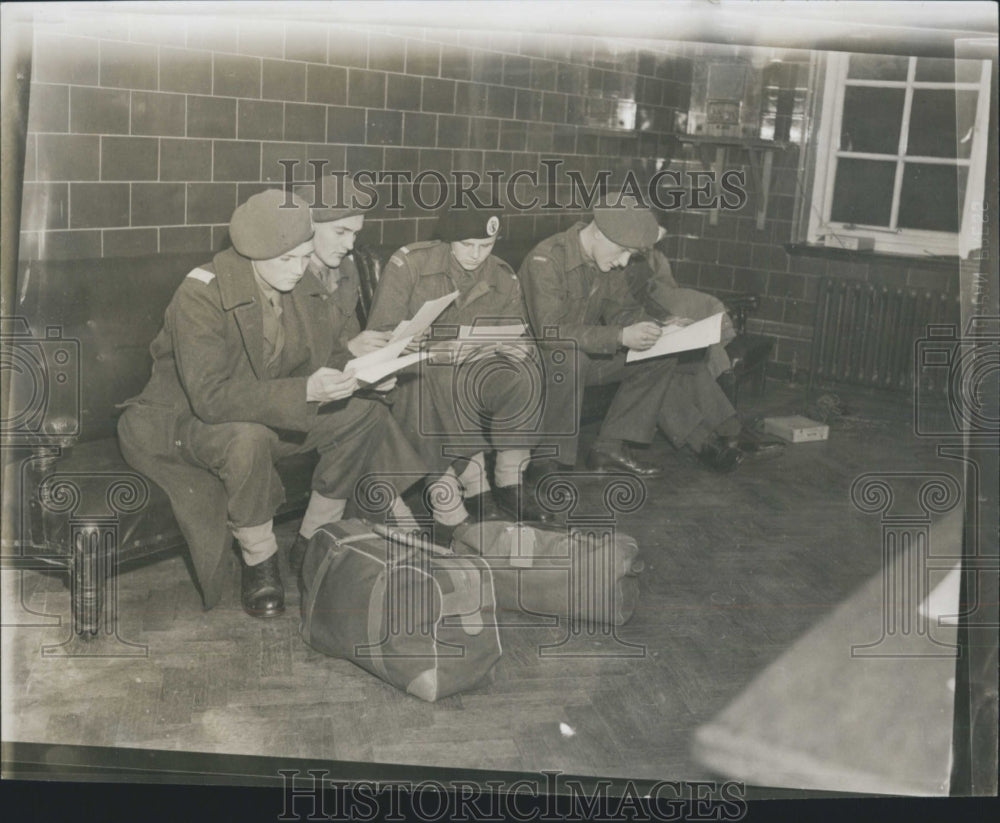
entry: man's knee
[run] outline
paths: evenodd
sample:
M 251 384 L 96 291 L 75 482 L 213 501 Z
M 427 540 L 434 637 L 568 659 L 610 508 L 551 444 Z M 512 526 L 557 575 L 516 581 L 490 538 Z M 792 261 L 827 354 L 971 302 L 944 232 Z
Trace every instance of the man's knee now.
M 268 427 L 261 424 L 242 422 L 217 424 L 211 427 L 214 431 L 203 433 L 196 441 L 196 447 L 208 445 L 210 451 L 215 453 L 215 463 L 220 472 L 235 474 L 254 471 L 272 463 L 272 446 L 277 437 L 276 433 Z

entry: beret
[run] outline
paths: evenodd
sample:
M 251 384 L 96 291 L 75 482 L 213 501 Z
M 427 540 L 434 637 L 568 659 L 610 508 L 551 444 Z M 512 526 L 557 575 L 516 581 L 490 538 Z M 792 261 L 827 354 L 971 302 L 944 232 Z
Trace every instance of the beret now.
M 345 175 L 326 175 L 321 177 L 312 210 L 312 218 L 314 222 L 329 222 L 363 214 L 370 205 L 370 196 L 361 194 L 349 176 Z M 361 207 L 362 203 L 369 203 L 369 206 Z
M 278 257 L 310 239 L 313 235 L 308 204 L 296 195 L 275 189 L 269 189 L 254 195 L 236 209 L 232 215 L 229 232 L 233 247 L 241 256 L 254 260 L 270 259 Z
M 501 209 L 488 207 L 478 208 L 471 204 L 458 208 L 453 204 L 441 212 L 435 225 L 434 234 L 437 239 L 449 242 L 454 242 L 471 239 L 484 239 L 496 237 L 499 233 Z
M 593 211 L 595 221 L 602 234 L 614 243 L 629 249 L 640 249 L 652 246 L 657 240 L 659 226 L 651 210 L 632 197 L 623 197 L 617 204 L 604 207 L 596 207 Z

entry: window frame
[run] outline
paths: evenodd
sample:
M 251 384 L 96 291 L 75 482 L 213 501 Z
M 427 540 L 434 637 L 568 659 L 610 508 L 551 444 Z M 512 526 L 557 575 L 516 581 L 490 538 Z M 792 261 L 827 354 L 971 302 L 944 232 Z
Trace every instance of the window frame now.
M 971 252 L 982 247 L 982 217 L 974 205 L 983 202 L 987 153 L 987 133 L 990 98 L 990 62 L 982 60 L 979 82 L 958 83 L 915 81 L 916 57 L 909 56 L 906 81 L 860 80 L 847 78 L 851 52 L 828 53 L 822 98 L 820 124 L 817 133 L 817 150 L 806 242 L 818 245 L 831 245 L 826 242 L 826 235 L 873 238 L 876 252 L 917 257 L 938 256 L 967 258 Z M 855 225 L 830 220 L 837 164 L 840 157 L 887 160 L 895 158 L 896 166 L 890 224 L 897 221 L 904 162 L 922 162 L 969 167 L 958 232 L 952 232 Z M 968 159 L 906 155 L 910 110 L 915 89 L 977 89 L 978 97 L 972 135 L 973 145 Z M 842 151 L 839 147 L 845 94 L 847 86 L 889 87 L 904 88 L 905 92 L 899 146 L 896 154 Z

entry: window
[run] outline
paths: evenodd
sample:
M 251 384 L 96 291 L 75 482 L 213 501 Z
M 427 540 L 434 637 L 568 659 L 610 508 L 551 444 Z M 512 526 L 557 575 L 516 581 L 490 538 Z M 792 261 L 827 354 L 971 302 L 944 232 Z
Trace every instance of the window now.
M 982 202 L 985 173 L 990 74 L 988 62 L 840 53 L 829 55 L 823 98 L 808 234 L 809 243 L 850 247 L 854 237 L 873 238 L 875 251 L 911 255 L 966 256 L 981 245 L 981 216 L 976 205 Z

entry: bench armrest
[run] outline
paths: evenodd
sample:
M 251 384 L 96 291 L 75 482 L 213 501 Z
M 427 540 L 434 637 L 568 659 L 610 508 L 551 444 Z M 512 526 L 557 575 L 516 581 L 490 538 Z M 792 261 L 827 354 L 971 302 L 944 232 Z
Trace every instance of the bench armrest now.
M 759 307 L 760 303 L 758 295 L 751 293 L 744 293 L 731 296 L 722 300 L 739 336 L 746 333 L 746 323 L 749 315 L 756 311 Z

